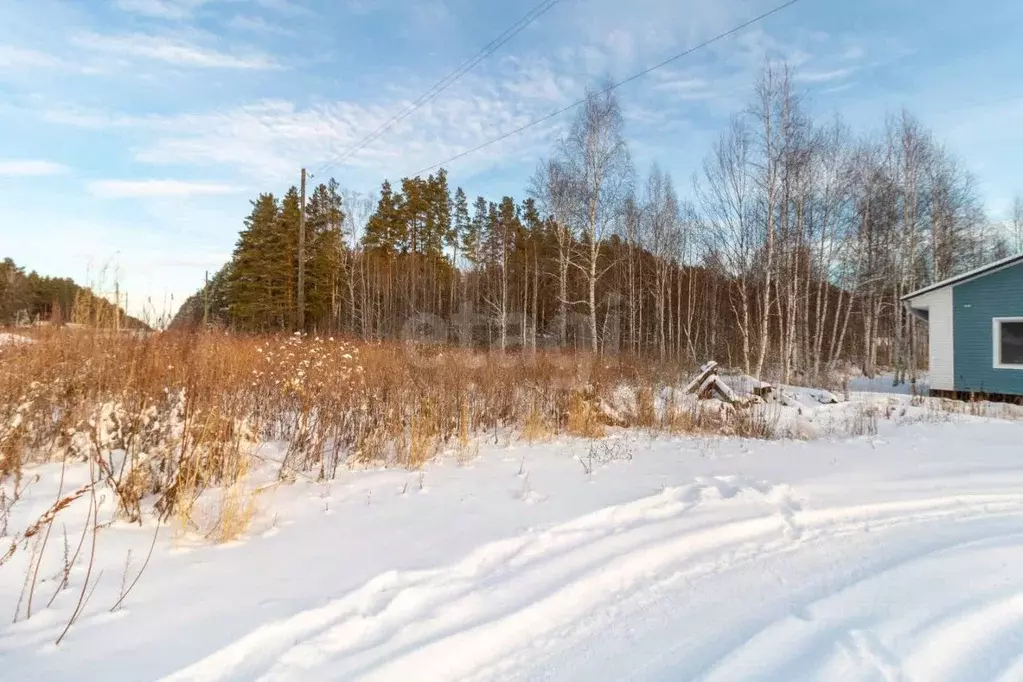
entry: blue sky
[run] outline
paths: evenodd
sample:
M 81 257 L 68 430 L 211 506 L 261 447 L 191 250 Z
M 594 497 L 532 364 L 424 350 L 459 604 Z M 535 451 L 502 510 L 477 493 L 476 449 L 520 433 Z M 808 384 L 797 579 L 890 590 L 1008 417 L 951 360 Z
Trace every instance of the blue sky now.
M 297 181 L 300 166 L 317 172 L 531 9 L 533 0 L 0 0 L 0 253 L 29 268 L 111 288 L 115 270 L 133 313 L 148 303 L 157 314 L 172 309 L 228 258 L 250 200 L 260 191 L 281 192 Z M 992 219 L 1004 218 L 1013 195 L 1023 191 L 1023 80 L 1022 3 L 1012 0 L 804 0 L 762 23 L 621 89 L 636 166 L 642 171 L 655 160 L 673 172 L 681 191 L 729 116 L 747 102 L 756 72 L 766 57 L 792 62 L 815 113 L 839 112 L 859 132 L 882 127 L 885 113 L 907 106 L 974 171 Z M 571 102 L 605 75 L 622 78 L 778 4 L 753 0 L 562 0 L 557 6 L 430 104 L 343 164 L 327 169 L 344 187 L 365 192 L 437 162 Z M 566 115 L 448 166 L 452 181 L 474 194 L 522 196 L 529 175 L 568 120 Z

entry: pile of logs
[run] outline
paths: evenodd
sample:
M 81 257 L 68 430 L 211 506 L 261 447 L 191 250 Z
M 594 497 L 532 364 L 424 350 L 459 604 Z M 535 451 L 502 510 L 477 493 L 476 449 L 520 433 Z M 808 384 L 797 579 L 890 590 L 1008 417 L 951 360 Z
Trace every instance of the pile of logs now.
M 718 362 L 710 361 L 701 367 L 698 373 L 687 385 L 683 392 L 690 394 L 696 394 L 699 399 L 708 399 L 716 397 L 727 403 L 738 406 L 747 402 L 740 398 L 718 375 Z
M 719 375 L 719 366 L 717 362 L 711 361 L 701 367 L 699 371 L 686 386 L 684 393 L 694 394 L 700 399 L 718 399 L 735 407 L 747 407 L 754 403 L 775 402 L 786 406 L 801 407 L 798 399 L 783 389 L 747 376 L 733 377 L 741 382 L 744 390 L 741 395 Z M 839 402 L 829 391 L 817 391 L 816 400 L 823 404 L 831 404 Z

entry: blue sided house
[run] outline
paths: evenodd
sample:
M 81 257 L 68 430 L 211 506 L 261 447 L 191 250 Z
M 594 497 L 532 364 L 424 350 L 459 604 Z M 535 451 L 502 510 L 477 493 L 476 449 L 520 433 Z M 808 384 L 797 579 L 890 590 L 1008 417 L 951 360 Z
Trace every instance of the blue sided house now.
M 957 395 L 976 394 L 1013 399 L 1023 398 L 1023 253 L 930 286 L 905 296 L 902 302 L 915 314 L 929 323 L 930 386 L 932 395 Z

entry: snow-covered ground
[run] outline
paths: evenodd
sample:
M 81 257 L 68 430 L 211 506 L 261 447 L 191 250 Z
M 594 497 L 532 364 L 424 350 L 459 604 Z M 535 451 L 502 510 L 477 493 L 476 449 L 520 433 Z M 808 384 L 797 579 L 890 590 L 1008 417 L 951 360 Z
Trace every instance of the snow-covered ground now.
M 0 332 L 0 345 L 22 343 L 26 343 L 31 342 L 31 339 L 23 336 L 7 332 Z
M 885 406 L 870 435 L 770 442 L 723 438 L 670 438 L 615 431 L 606 442 L 563 440 L 545 444 L 489 443 L 469 462 L 448 458 L 431 464 L 423 473 L 394 470 L 350 472 L 327 484 L 304 479 L 260 494 L 261 512 L 245 540 L 216 547 L 161 531 L 146 572 L 116 612 L 109 611 L 146 558 L 154 530 L 118 523 L 100 532 L 91 576 L 97 583 L 81 617 L 58 647 L 53 644 L 74 609 L 87 568 L 84 559 L 71 571 L 71 586 L 44 608 L 58 584 L 65 540 L 56 525 L 39 575 L 32 618 L 0 627 L 0 667 L 4 679 L 205 680 L 581 680 L 1023 680 L 1023 421 L 984 419 L 911 405 L 908 396 L 856 397 Z M 39 467 L 9 515 L 10 533 L 22 529 L 54 502 L 60 466 Z M 30 552 L 20 548 L 0 572 L 0 616 L 13 617 L 25 582 Z M 82 499 L 62 514 L 72 546 L 79 540 L 72 522 L 85 511 Z M 848 404 L 811 408 L 836 422 L 850 420 Z M 88 472 L 73 468 L 65 478 L 65 492 L 83 483 Z
M 915 391 L 917 395 L 927 395 L 929 388 L 927 374 L 922 374 L 915 385 L 908 381 L 898 384 L 894 383 L 892 374 L 883 373 L 876 375 L 872 378 L 861 375 L 850 377 L 848 384 L 850 390 L 857 392 L 887 393 L 894 394 L 911 395 Z

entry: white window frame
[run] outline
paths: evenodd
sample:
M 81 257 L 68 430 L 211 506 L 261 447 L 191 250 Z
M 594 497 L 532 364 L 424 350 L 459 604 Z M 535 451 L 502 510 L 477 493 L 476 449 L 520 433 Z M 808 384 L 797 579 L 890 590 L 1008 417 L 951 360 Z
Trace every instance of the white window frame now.
M 1003 323 L 1023 323 L 1023 317 L 997 317 L 993 319 L 993 368 L 998 369 L 1023 370 L 1023 364 L 1006 364 L 1001 362 L 1001 328 Z

